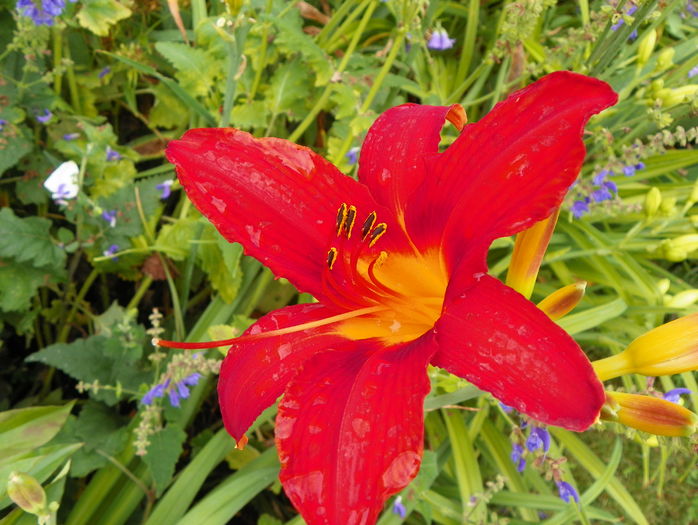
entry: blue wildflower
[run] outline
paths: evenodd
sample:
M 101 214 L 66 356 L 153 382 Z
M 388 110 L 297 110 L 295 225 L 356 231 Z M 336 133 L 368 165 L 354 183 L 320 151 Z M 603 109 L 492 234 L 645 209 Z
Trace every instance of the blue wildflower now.
M 48 109 L 44 109 L 42 114 L 38 114 L 36 115 L 36 119 L 43 124 L 47 124 L 51 120 L 53 116 L 52 112 Z
M 636 171 L 637 170 L 641 170 L 645 168 L 646 167 L 644 163 L 641 161 L 634 165 Z
M 119 251 L 119 246 L 116 244 L 112 244 L 102 253 L 106 257 L 110 257 L 113 261 L 119 260 L 117 259 L 119 258 L 114 255 Z
M 175 384 L 178 394 L 180 397 L 185 399 L 189 397 L 190 393 L 190 391 L 188 387 L 184 382 L 185 381 L 180 381 Z
M 165 201 L 171 194 L 171 187 L 173 183 L 173 179 L 168 179 L 159 184 L 155 186 L 161 192 L 160 199 Z
M 180 407 L 180 395 L 177 389 L 173 388 L 168 391 L 168 395 L 171 406 L 176 407 Z
M 543 428 L 535 427 L 532 428 L 529 436 L 526 442 L 526 448 L 531 452 L 541 449 L 547 453 L 550 447 L 550 436 L 547 430 Z
M 611 200 L 613 197 L 609 190 L 605 188 L 601 188 L 591 192 L 591 197 L 594 202 L 602 202 L 607 200 Z
M 617 22 L 611 26 L 611 30 L 615 31 L 619 29 L 625 22 L 624 18 L 621 16 Z M 626 11 L 626 15 L 630 15 L 634 14 L 637 9 L 637 6 L 631 5 Z M 635 34 L 635 37 L 637 37 L 637 34 Z M 631 36 L 632 38 L 632 33 Z
M 111 72 L 111 68 L 108 66 L 106 66 L 99 72 L 98 77 L 99 79 L 103 79 L 105 76 Z
M 602 170 L 592 178 L 592 181 L 594 185 L 598 186 L 602 185 L 602 184 L 607 178 L 608 177 L 613 175 L 613 172 L 605 169 L 603 170 Z
M 623 167 L 623 171 L 624 175 L 628 177 L 630 176 L 634 176 L 637 169 L 635 165 L 628 165 Z
M 62 138 L 66 141 L 71 141 L 76 139 L 80 137 L 80 134 L 78 133 L 70 133 L 68 134 L 64 134 Z
M 361 148 L 357 147 L 352 147 L 345 155 L 350 165 L 356 164 L 358 159 L 358 154 Z
M 691 394 L 692 392 L 690 389 L 681 387 L 679 388 L 675 388 L 663 394 L 662 398 L 673 403 L 679 403 L 681 398 L 679 397 L 682 395 Z
M 448 34 L 444 29 L 438 29 L 433 31 L 427 43 L 427 48 L 434 50 L 446 50 L 452 48 L 457 39 L 451 39 Z
M 610 181 L 604 181 L 601 186 L 605 188 L 614 193 L 617 193 L 618 190 L 617 186 L 615 182 L 608 180 Z
M 155 398 L 162 398 L 164 395 L 167 382 L 164 384 L 157 384 L 150 389 L 143 397 L 141 401 L 144 405 L 151 405 Z
M 116 226 L 117 212 L 117 210 L 104 210 L 101 215 L 102 219 L 106 221 L 112 228 Z
M 192 386 L 197 385 L 202 376 L 200 373 L 196 372 L 184 378 L 182 381 L 185 385 Z
M 512 447 L 512 451 L 510 456 L 512 461 L 516 466 L 518 472 L 523 472 L 526 465 L 526 461 L 523 456 L 524 454 L 524 448 L 519 444 L 514 443 Z
M 394 500 L 392 508 L 392 512 L 397 515 L 404 520 L 407 514 L 407 510 L 402 501 L 402 497 L 398 495 Z
M 589 212 L 589 204 L 590 200 L 587 196 L 582 200 L 575 200 L 571 207 L 571 212 L 575 218 L 580 218 L 584 215 Z
M 121 160 L 122 156 L 120 153 L 115 150 L 114 150 L 109 146 L 107 146 L 106 151 L 106 160 L 109 162 L 117 161 Z
M 692 78 L 698 75 L 698 65 L 694 67 L 687 73 L 688 78 Z
M 6 124 L 7 126 L 8 121 L 4 119 L 0 119 L 0 130 L 1 132 L 4 128 Z
M 499 402 L 499 405 L 505 413 L 510 413 L 514 411 L 513 407 L 507 405 L 501 402 Z
M 562 481 L 558 481 L 557 484 L 559 492 L 559 497 L 568 504 L 573 500 L 577 503 L 579 502 L 579 496 L 576 490 L 569 483 Z

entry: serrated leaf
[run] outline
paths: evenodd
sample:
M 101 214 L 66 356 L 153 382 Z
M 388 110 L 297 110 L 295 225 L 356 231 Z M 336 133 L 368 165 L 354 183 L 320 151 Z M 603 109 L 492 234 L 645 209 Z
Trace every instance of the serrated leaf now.
M 131 15 L 131 10 L 115 0 L 84 0 L 77 15 L 79 24 L 99 36 L 107 36 L 109 32 L 110 27 L 115 24 L 120 20 L 127 18 Z
M 148 116 L 151 126 L 169 129 L 182 125 L 180 123 L 189 121 L 189 110 L 177 97 L 173 95 L 171 90 L 167 89 L 164 85 L 158 83 L 153 89 L 155 99 L 155 103 Z
M 35 295 L 39 287 L 46 283 L 48 275 L 46 270 L 38 269 L 26 265 L 0 260 L 0 292 L 0 311 L 9 312 L 20 312 L 30 309 L 32 299 Z
M 239 262 L 243 252 L 242 246 L 236 243 L 230 243 L 210 226 L 204 232 L 201 238 L 202 241 L 210 240 L 215 242 L 205 242 L 201 244 L 197 253 L 197 257 L 203 270 L 207 273 L 213 287 L 220 295 L 223 300 L 229 303 L 235 299 L 242 279 L 242 274 L 239 267 Z
M 232 109 L 231 116 L 231 124 L 235 127 L 250 130 L 254 128 L 259 128 L 266 127 L 269 117 L 269 111 L 267 106 L 264 101 L 255 101 L 238 105 Z
M 109 461 L 103 454 L 114 456 L 120 453 L 124 448 L 127 442 L 129 434 L 124 420 L 103 404 L 89 400 L 84 406 L 72 425 L 72 434 L 76 440 L 84 443 L 84 447 L 73 455 L 73 461 L 70 474 L 74 477 L 82 477 L 96 469 L 106 465 Z M 97 448 L 101 453 L 97 453 Z
M 157 489 L 157 495 L 160 495 L 169 484 L 173 476 L 176 463 L 182 451 L 182 444 L 186 438 L 186 434 L 180 427 L 170 424 L 164 429 L 150 437 L 150 444 L 147 450 L 147 454 L 143 458 L 151 473 Z
M 201 226 L 199 219 L 195 218 L 186 218 L 177 220 L 174 224 L 169 224 L 162 227 L 156 240 L 154 248 L 166 254 L 171 258 L 175 260 L 182 260 L 186 258 L 190 252 L 191 243 Z
M 193 48 L 183 43 L 171 42 L 157 42 L 155 46 L 158 52 L 164 56 L 175 68 L 178 81 L 185 90 L 196 95 L 203 96 L 207 95 L 213 86 L 216 79 L 223 69 L 216 59 L 201 48 Z
M 51 238 L 49 234 L 51 223 L 47 218 L 31 217 L 23 219 L 17 217 L 10 208 L 3 208 L 0 212 L 0 239 L 11 240 L 12 242 L 0 242 L 0 257 L 11 258 L 21 263 L 29 263 L 36 268 L 50 268 L 57 272 L 65 266 L 66 254 Z
M 299 60 L 294 60 L 277 68 L 272 77 L 269 89 L 271 96 L 266 99 L 269 110 L 274 116 L 286 112 L 291 120 L 296 120 L 303 114 L 308 96 L 308 86 L 311 80 L 307 68 L 302 65 Z
M 348 118 L 356 115 L 360 107 L 360 100 L 353 87 L 347 84 L 338 84 L 334 86 L 330 99 L 335 106 L 333 113 L 336 120 Z
M 327 84 L 330 80 L 334 71 L 332 59 L 315 43 L 314 39 L 302 31 L 302 22 L 297 10 L 289 11 L 284 17 L 273 18 L 278 34 L 275 43 L 280 49 L 288 54 L 299 53 L 305 63 L 309 65 L 316 74 L 314 85 L 319 86 Z

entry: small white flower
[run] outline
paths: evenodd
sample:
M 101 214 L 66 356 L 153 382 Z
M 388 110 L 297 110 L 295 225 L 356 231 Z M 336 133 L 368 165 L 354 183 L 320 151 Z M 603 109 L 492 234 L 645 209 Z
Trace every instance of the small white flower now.
M 52 193 L 52 198 L 56 201 L 61 202 L 67 199 L 71 199 L 76 197 L 78 193 L 78 180 L 79 168 L 76 162 L 72 161 L 67 161 L 58 166 L 49 176 L 44 183 L 44 187 Z

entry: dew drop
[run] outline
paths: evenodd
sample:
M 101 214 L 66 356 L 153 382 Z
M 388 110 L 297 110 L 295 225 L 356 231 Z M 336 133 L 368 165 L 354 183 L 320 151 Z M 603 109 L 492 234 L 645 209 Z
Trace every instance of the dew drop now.
M 382 481 L 385 488 L 389 491 L 396 491 L 401 489 L 408 484 L 411 479 L 416 475 L 420 464 L 420 455 L 413 451 L 404 451 L 395 457 L 383 474 Z
M 370 424 L 367 420 L 360 418 L 355 418 L 352 422 L 352 428 L 356 434 L 362 440 L 370 430 Z
M 292 349 L 292 345 L 289 343 L 284 343 L 279 346 L 277 350 L 280 359 L 284 359 L 286 357 L 291 353 Z
M 214 196 L 211 196 L 211 201 L 212 203 L 221 214 L 225 213 L 227 206 L 226 202 Z

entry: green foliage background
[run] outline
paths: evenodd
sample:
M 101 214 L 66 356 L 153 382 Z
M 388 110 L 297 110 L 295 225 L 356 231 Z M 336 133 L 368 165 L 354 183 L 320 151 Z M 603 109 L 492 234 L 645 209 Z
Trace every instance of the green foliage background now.
M 560 322 L 595 359 L 618 352 L 635 337 L 672 318 L 698 311 L 698 152 L 695 148 L 698 104 L 696 2 L 684 0 L 620 2 L 533 0 L 504 1 L 324 0 L 307 3 L 276 0 L 172 1 L 87 0 L 70 3 L 53 27 L 37 26 L 14 10 L 15 1 L 0 0 L 0 286 L 0 508 L 2 525 L 37 521 L 11 504 L 4 489 L 10 470 L 28 471 L 45 486 L 50 501 L 58 502 L 60 524 L 148 524 L 301 523 L 277 482 L 278 464 L 273 446 L 273 406 L 259 418 L 242 453 L 222 428 L 213 389 L 222 351 L 212 350 L 199 360 L 154 350 L 149 341 L 162 328 L 167 338 L 192 341 L 232 336 L 262 314 L 282 305 L 310 300 L 223 240 L 189 203 L 176 182 L 165 200 L 157 186 L 175 177 L 162 152 L 167 141 L 196 126 L 235 126 L 259 136 L 277 136 L 310 146 L 352 176 L 355 169 L 346 154 L 359 145 L 372 121 L 385 109 L 408 101 L 432 104 L 461 103 L 475 122 L 509 93 L 547 73 L 565 68 L 604 79 L 620 94 L 620 104 L 591 121 L 586 134 L 588 155 L 580 180 L 566 202 L 532 299 L 539 300 L 559 287 L 582 279 L 591 283 L 579 308 Z M 695 523 L 698 519 L 698 474 L 688 440 L 664 440 L 605 424 L 580 435 L 554 428 L 550 457 L 529 456 L 529 468 L 519 474 L 510 458 L 512 442 L 522 438 L 519 416 L 506 414 L 494 400 L 462 381 L 434 369 L 432 394 L 426 400 L 427 449 L 419 476 L 401 495 L 411 523 L 570 523 L 574 522 Z M 178 409 L 161 399 L 148 409 L 138 401 L 154 384 L 196 370 L 207 374 Z M 605 168 L 617 173 L 643 163 L 633 177 L 614 177 L 619 192 L 577 220 L 569 206 L 595 189 L 593 177 Z M 50 172 L 67 159 L 79 164 L 80 195 L 61 206 L 41 186 Z M 511 258 L 512 239 L 499 239 L 490 251 L 491 274 L 502 278 Z M 683 385 L 693 390 L 685 405 L 698 409 L 698 386 L 693 373 L 657 380 L 659 392 Z M 563 503 L 550 477 L 558 471 L 580 491 L 580 506 Z M 427 48 L 429 35 L 442 28 L 457 42 L 448 51 Z M 646 378 L 626 377 L 609 386 L 628 391 L 647 391 Z M 387 507 L 380 525 L 403 521 Z M 47 109 L 53 114 L 48 124 L 35 118 Z M 101 214 L 116 211 L 113 227 Z M 455 137 L 444 130 L 444 145 Z

